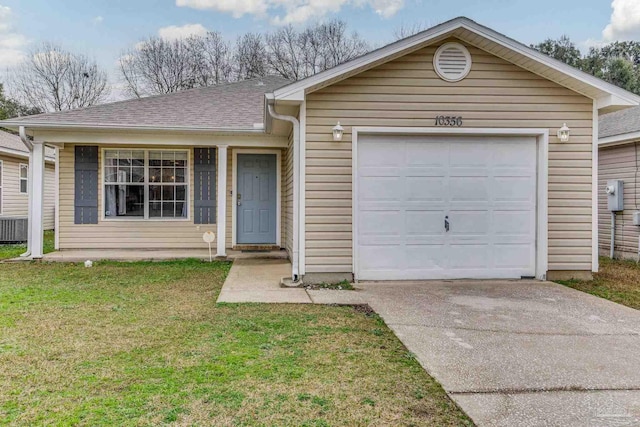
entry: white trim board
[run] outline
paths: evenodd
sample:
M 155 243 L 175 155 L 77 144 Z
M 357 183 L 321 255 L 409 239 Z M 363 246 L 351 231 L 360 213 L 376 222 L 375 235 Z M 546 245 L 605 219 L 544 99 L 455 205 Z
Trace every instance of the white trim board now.
M 98 206 L 101 211 L 98 217 L 100 222 L 193 222 L 191 215 L 193 201 L 191 198 L 191 177 L 192 170 L 191 161 L 193 154 L 193 149 L 181 148 L 174 149 L 158 148 L 100 147 L 100 167 L 98 176 L 100 180 L 99 184 L 101 187 L 101 195 L 98 201 Z M 106 195 L 105 188 L 108 185 L 113 185 L 119 183 L 106 183 L 104 174 L 106 166 L 105 162 L 106 160 L 105 151 L 144 151 L 145 166 L 144 166 L 145 182 L 143 182 L 145 203 L 144 208 L 144 216 L 139 216 L 107 217 L 105 213 L 105 199 Z M 155 185 L 149 182 L 149 152 L 160 151 L 183 152 L 187 153 L 187 162 L 185 174 L 186 180 L 186 202 L 187 206 L 186 217 L 177 217 L 173 218 L 167 217 L 149 217 L 149 186 Z M 135 183 L 123 183 L 126 184 L 135 185 Z M 174 183 L 180 185 L 183 183 Z M 156 184 L 161 185 L 161 183 Z
M 256 149 L 232 148 L 232 248 L 237 246 L 237 154 L 276 154 L 276 175 L 277 179 L 276 184 L 276 240 L 275 245 L 282 248 L 281 235 L 281 213 L 282 209 L 281 202 L 281 185 L 282 165 L 281 160 L 282 150 L 276 149 Z
M 537 145 L 537 179 L 536 222 L 537 226 L 536 235 L 536 279 L 545 280 L 548 267 L 548 156 L 549 134 L 548 129 L 527 128 L 523 129 L 513 128 L 466 128 L 452 129 L 448 128 L 388 127 L 352 127 L 352 134 L 352 269 L 355 280 L 357 280 L 358 238 L 357 204 L 358 198 L 357 172 L 358 168 L 358 139 L 361 134 L 415 135 L 478 136 L 529 136 L 536 137 Z
M 596 138 L 598 146 L 603 147 L 618 145 L 621 145 L 629 143 L 634 143 L 640 140 L 640 131 L 628 133 L 601 138 L 600 139 Z M 598 126 L 597 116 L 594 119 L 594 126 Z M 594 131 L 594 135 L 598 135 L 597 128 Z
M 598 141 L 599 125 L 599 121 L 598 108 L 594 100 L 593 107 L 593 113 L 592 118 L 593 122 L 592 141 L 592 272 L 599 272 L 599 240 L 598 213 L 598 178 L 599 170 L 598 166 L 599 162 L 599 145 Z

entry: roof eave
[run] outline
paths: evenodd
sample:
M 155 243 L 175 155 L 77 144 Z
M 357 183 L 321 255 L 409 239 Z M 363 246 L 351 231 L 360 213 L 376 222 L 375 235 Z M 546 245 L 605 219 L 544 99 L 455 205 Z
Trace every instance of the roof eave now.
M 601 104 L 597 108 L 610 111 L 631 106 L 640 105 L 640 97 L 543 54 L 489 28 L 483 26 L 467 18 L 461 17 L 442 24 L 408 38 L 399 41 L 326 71 L 274 91 L 276 100 L 290 100 L 303 101 L 305 94 L 317 87 L 321 86 L 323 82 L 333 81 L 343 76 L 366 70 L 368 66 L 378 63 L 386 58 L 402 55 L 420 46 L 436 40 L 459 29 L 470 31 L 539 63 L 580 82 L 592 87 L 602 94 L 595 99 Z
M 633 132 L 605 137 L 599 138 L 598 142 L 598 146 L 601 147 L 625 144 L 640 141 L 640 131 Z
M 202 127 L 180 126 L 156 126 L 134 125 L 108 124 L 84 123 L 60 123 L 20 121 L 16 122 L 6 121 L 0 121 L 0 127 L 15 130 L 21 127 L 32 129 L 64 130 L 66 129 L 94 131 L 105 130 L 123 130 L 146 131 L 161 131 L 195 133 L 216 133 L 259 134 L 265 134 L 264 128 L 242 128 L 220 127 Z

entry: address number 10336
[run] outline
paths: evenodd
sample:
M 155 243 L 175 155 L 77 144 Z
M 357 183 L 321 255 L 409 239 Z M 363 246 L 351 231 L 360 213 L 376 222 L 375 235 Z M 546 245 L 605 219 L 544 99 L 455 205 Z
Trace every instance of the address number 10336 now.
M 461 127 L 463 123 L 463 118 L 460 116 L 436 116 L 435 119 L 435 126 Z

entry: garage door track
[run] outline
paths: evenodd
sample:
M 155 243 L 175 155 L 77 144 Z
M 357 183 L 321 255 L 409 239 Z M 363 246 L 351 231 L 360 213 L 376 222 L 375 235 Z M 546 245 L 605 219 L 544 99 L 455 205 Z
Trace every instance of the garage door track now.
M 385 321 L 430 374 L 436 378 L 455 401 L 481 426 L 640 426 L 640 312 L 553 283 L 529 281 L 453 281 L 449 282 L 381 283 L 360 284 L 362 296 Z

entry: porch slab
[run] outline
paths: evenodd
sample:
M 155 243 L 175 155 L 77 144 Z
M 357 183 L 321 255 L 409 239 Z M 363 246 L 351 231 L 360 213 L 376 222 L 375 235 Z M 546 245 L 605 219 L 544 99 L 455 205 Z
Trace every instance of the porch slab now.
M 87 260 L 98 261 L 110 260 L 113 261 L 162 261 L 191 258 L 205 260 L 209 260 L 209 253 L 208 249 L 72 249 L 52 252 L 44 255 L 42 260 L 46 262 L 83 262 Z M 282 250 L 259 252 L 247 252 L 228 250 L 226 258 L 216 258 L 214 253 L 214 259 L 225 259 L 229 260 L 244 259 L 273 259 L 286 260 L 288 257 L 286 251 Z M 25 258 L 17 258 L 10 261 L 25 261 Z
M 227 277 L 217 300 L 218 303 L 286 303 L 309 304 L 313 302 L 304 288 L 281 288 L 280 283 L 282 278 L 291 277 L 291 265 L 288 260 L 276 259 L 254 259 L 240 258 L 235 260 L 233 265 Z

